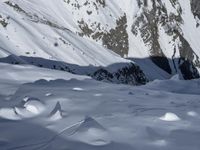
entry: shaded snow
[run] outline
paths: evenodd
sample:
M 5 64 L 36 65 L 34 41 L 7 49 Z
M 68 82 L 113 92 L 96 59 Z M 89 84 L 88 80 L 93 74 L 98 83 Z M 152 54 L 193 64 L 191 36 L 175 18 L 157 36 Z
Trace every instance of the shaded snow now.
M 21 76 L 17 81 L 16 78 L 6 78 L 6 76 L 1 76 L 0 93 L 1 100 L 0 105 L 0 150 L 17 149 L 28 150 L 37 149 L 46 150 L 44 149 L 55 150 L 67 149 L 84 150 L 114 150 L 132 150 L 136 149 L 149 150 L 165 149 L 176 150 L 186 150 L 191 149 L 198 150 L 200 146 L 198 139 L 200 138 L 199 117 L 200 111 L 199 90 L 200 80 L 183 81 L 176 79 L 162 81 L 158 80 L 152 82 L 144 86 L 137 87 L 125 85 L 98 82 L 86 77 L 74 75 L 67 73 L 38 68 L 30 66 L 20 66 L 4 65 L 0 64 L 3 68 L 4 73 L 11 72 L 14 68 L 16 77 Z M 44 80 L 47 74 L 54 80 Z M 15 88 L 10 88 L 13 82 Z M 43 80 L 35 81 L 39 78 L 43 78 Z M 50 92 L 51 97 L 45 95 Z M 72 90 L 77 87 L 79 90 Z M 26 80 L 22 80 L 23 75 Z M 5 94 L 1 91 L 7 91 Z M 34 72 L 41 72 L 37 74 Z

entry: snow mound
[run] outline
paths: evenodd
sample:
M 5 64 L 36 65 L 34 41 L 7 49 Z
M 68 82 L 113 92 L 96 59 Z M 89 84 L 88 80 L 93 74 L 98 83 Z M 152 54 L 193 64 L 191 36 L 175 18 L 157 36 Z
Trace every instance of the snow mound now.
M 163 116 L 159 118 L 160 120 L 167 121 L 177 121 L 181 120 L 176 114 L 169 112 L 167 113 Z
M 40 101 L 36 99 L 28 99 L 28 101 L 24 104 L 24 108 L 28 111 L 32 113 L 37 115 L 41 114 L 44 110 L 45 109 L 44 104 Z
M 188 113 L 187 111 L 187 115 L 193 117 L 197 117 L 198 115 L 199 114 L 193 111 L 189 111 Z
M 86 117 L 85 119 L 80 125 L 77 129 L 75 134 L 72 136 L 76 139 L 80 140 L 80 141 L 91 145 L 100 146 L 106 145 L 111 143 L 110 137 L 109 137 L 108 133 L 107 133 L 105 128 L 94 119 L 90 117 Z
M 84 121 L 83 121 L 79 127 L 78 131 L 85 131 L 91 128 L 100 129 L 101 130 L 105 130 L 105 128 L 94 119 L 91 117 L 87 116 Z

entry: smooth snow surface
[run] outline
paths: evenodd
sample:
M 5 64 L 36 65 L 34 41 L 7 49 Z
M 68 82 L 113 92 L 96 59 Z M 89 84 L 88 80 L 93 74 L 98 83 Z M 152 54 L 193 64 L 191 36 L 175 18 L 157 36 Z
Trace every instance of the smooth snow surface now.
M 87 77 L 74 75 L 64 72 L 56 71 L 29 66 L 19 66 L 0 64 L 2 70 L 0 78 L 0 150 L 96 150 L 199 150 L 200 145 L 199 141 L 200 137 L 199 117 L 200 111 L 200 80 L 182 81 L 177 78 L 170 80 L 156 80 L 144 86 L 132 86 L 99 82 Z

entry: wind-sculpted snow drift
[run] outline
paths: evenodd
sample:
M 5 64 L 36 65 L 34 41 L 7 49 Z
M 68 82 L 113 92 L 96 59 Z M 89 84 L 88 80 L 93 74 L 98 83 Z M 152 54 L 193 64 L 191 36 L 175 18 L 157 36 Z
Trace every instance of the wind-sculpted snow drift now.
M 200 98 L 200 81 L 199 77 L 200 65 L 200 41 L 200 0 L 62 0 L 0 0 L 0 150 L 162 150 L 200 150 L 200 144 Z
M 177 80 L 175 76 L 172 80 L 157 80 L 142 86 L 132 86 L 121 84 L 113 84 L 96 81 L 89 77 L 76 75 L 66 72 L 53 70 L 27 65 L 13 65 L 0 63 L 1 72 L 0 83 L 0 150 L 7 150 L 78 150 L 170 150 L 198 150 L 200 146 L 199 140 L 200 136 L 199 126 L 200 120 L 200 103 L 199 96 L 200 80 Z

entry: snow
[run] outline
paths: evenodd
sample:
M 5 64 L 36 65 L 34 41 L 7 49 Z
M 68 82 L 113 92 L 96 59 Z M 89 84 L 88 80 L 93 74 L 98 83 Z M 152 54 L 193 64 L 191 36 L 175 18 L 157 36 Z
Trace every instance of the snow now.
M 0 13 L 4 18 L 9 16 L 7 28 L 0 27 L 0 53 L 0 57 L 3 58 L 11 55 L 31 57 L 38 57 L 70 64 L 75 64 L 79 66 L 108 66 L 113 64 L 130 63 L 131 61 L 122 58 L 104 47 L 101 40 L 97 40 L 86 36 L 82 37 L 78 35 L 81 31 L 78 21 L 84 20 L 88 25 L 90 27 L 95 29 L 95 33 L 102 32 L 109 32 L 109 30 L 116 27 L 116 20 L 125 14 L 127 18 L 127 29 L 129 45 L 128 57 L 143 60 L 143 63 L 139 62 L 139 66 L 142 68 L 149 80 L 160 79 L 168 79 L 172 76 L 167 73 L 154 64 L 151 60 L 144 60 L 150 56 L 150 49 L 149 45 L 144 43 L 140 32 L 136 37 L 132 32 L 132 27 L 136 19 L 143 11 L 143 7 L 139 9 L 137 0 L 126 0 L 126 2 L 119 0 L 107 0 L 105 8 L 98 3 L 93 3 L 93 0 L 88 0 L 70 1 L 70 4 L 62 0 L 55 1 L 53 0 L 49 0 L 48 3 L 44 0 L 37 1 L 33 0 L 9 0 L 14 4 L 16 4 L 30 15 L 26 15 L 22 12 L 18 12 L 11 7 L 4 3 L 6 1 L 0 1 Z M 179 1 L 173 6 L 170 0 L 163 0 L 162 3 L 166 7 L 168 16 L 171 13 L 178 14 L 178 7 L 181 7 L 183 11 L 182 17 L 184 23 L 179 25 L 183 33 L 183 37 L 187 40 L 191 47 L 198 56 L 200 55 L 199 48 L 200 46 L 198 40 L 200 36 L 200 32 L 199 28 L 196 28 L 196 20 L 192 14 L 189 1 Z M 158 41 L 163 52 L 169 60 L 173 75 L 177 73 L 172 61 L 172 59 L 180 58 L 180 54 L 178 49 L 179 39 L 173 39 L 173 36 L 166 34 L 165 27 L 158 25 Z M 144 8 L 150 11 L 152 8 L 152 4 L 151 0 L 148 0 L 148 8 Z M 48 21 L 56 26 L 56 28 L 44 23 Z M 175 22 L 171 22 L 169 26 L 177 26 Z M 88 15 L 88 11 L 92 11 L 92 14 Z M 152 73 L 151 69 L 156 71 L 156 73 Z M 175 46 L 177 49 L 175 53 L 174 52 Z M 31 60 L 35 63 L 34 59 Z
M 45 0 L 38 1 L 32 0 L 27 1 L 25 0 L 12 0 L 13 4 L 16 4 L 25 11 L 32 15 L 37 15 L 38 17 L 56 24 L 60 28 L 55 28 L 37 21 L 39 20 L 36 18 L 31 18 L 34 21 L 32 22 L 29 17 L 24 14 L 20 11 L 19 13 L 9 6 L 2 1 L 0 3 L 0 14 L 10 17 L 9 21 L 9 25 L 5 28 L 0 27 L 0 32 L 2 36 L 0 38 L 0 57 L 5 57 L 12 54 L 19 56 L 38 57 L 53 60 L 59 61 L 66 62 L 70 64 L 76 64 L 80 66 L 106 66 L 110 65 L 114 63 L 126 63 L 131 61 L 126 60 L 122 58 L 116 54 L 93 41 L 83 38 L 76 34 L 77 32 L 77 22 L 81 17 L 80 13 L 76 14 L 74 13 L 75 16 L 73 18 L 71 12 L 73 12 L 72 7 L 68 7 L 66 3 L 60 0 L 55 4 L 55 0 L 49 0 L 47 4 Z M 106 17 L 106 20 L 100 20 L 106 24 L 112 19 Z M 82 11 L 86 13 L 87 8 L 83 8 Z M 91 19 L 95 20 L 95 16 Z M 54 46 L 56 42 L 58 46 Z M 87 16 L 87 15 L 82 13 L 82 15 Z
M 46 93 L 45 96 L 50 97 L 48 96 L 52 96 L 52 93 Z
M 31 66 L 21 66 L 0 64 L 3 69 L 3 74 L 0 79 L 0 99 L 1 97 L 0 106 L 0 150 L 16 149 L 25 150 L 39 149 L 43 150 L 47 149 L 52 150 L 70 149 L 83 150 L 96 150 L 100 149 L 105 150 L 131 150 L 135 149 L 150 150 L 162 149 L 179 150 L 198 149 L 200 145 L 198 139 L 200 138 L 199 117 L 200 110 L 199 91 L 200 80 L 182 81 L 177 78 L 169 80 L 156 80 L 143 86 L 133 86 L 100 82 L 87 77 L 75 75 L 65 72 L 39 68 Z M 5 74 L 13 71 L 13 75 L 20 78 L 8 78 Z M 50 92 L 51 97 L 45 95 Z
M 82 88 L 76 87 L 72 89 L 75 91 L 84 91 L 84 89 Z
M 62 119 L 63 117 L 63 115 L 60 103 L 58 102 L 57 102 L 55 107 L 50 114 L 49 119 L 52 121 L 57 121 Z
M 26 109 L 34 114 L 39 114 L 43 111 L 44 107 L 43 109 L 43 104 L 41 102 L 33 100 L 30 100 L 24 104 L 24 106 Z
M 194 111 L 190 111 L 186 113 L 188 114 L 188 116 L 194 117 L 198 117 L 199 115 Z
M 1 108 L 0 111 L 0 117 L 3 118 L 11 120 L 19 120 L 22 119 L 18 116 L 16 114 L 13 108 Z
M 104 150 L 193 150 L 199 150 L 200 146 L 199 140 L 200 138 L 200 115 L 200 79 L 187 81 L 179 80 L 182 78 L 173 69 L 173 76 L 160 69 L 149 58 L 149 46 L 145 44 L 140 34 L 134 36 L 132 32 L 132 26 L 135 20 L 140 14 L 143 8 L 139 9 L 136 0 L 108 0 L 105 8 L 102 6 L 95 7 L 93 0 L 88 0 L 89 5 L 84 5 L 85 0 L 73 1 L 71 2 L 81 4 L 80 8 L 70 6 L 62 0 L 37 0 L 10 0 L 13 4 L 17 4 L 29 14 L 18 12 L 6 4 L 4 0 L 0 2 L 0 15 L 5 18 L 9 16 L 8 25 L 5 29 L 0 25 L 0 57 L 3 58 L 11 55 L 22 61 L 26 64 L 27 60 L 20 56 L 26 56 L 31 61 L 41 62 L 38 58 L 46 59 L 47 66 L 52 61 L 69 64 L 86 68 L 103 66 L 108 68 L 111 73 L 127 64 L 134 61 L 141 67 L 145 74 L 151 82 L 143 86 L 134 86 L 101 82 L 96 81 L 87 76 L 81 75 L 77 75 L 62 71 L 41 68 L 30 65 L 13 65 L 0 63 L 0 150 Z M 107 32 L 116 26 L 116 20 L 125 13 L 127 16 L 127 32 L 129 36 L 129 52 L 128 57 L 134 57 L 133 61 L 122 58 L 110 50 L 103 47 L 101 41 L 96 41 L 88 37 L 81 37 L 77 34 L 80 30 L 77 22 L 83 18 L 90 26 L 94 23 L 101 23 L 100 28 L 94 32 L 104 31 Z M 184 23 L 180 25 L 184 37 L 198 56 L 200 56 L 199 45 L 200 30 L 196 26 L 196 21 L 191 11 L 190 2 L 180 0 L 179 3 L 183 10 L 182 18 Z M 176 40 L 172 42 L 173 38 L 165 33 L 165 29 L 158 25 L 159 42 L 162 49 L 167 58 L 172 59 L 172 54 L 176 58 L 181 57 L 177 51 L 174 55 L 174 45 L 176 49 L 180 41 Z M 163 0 L 163 4 L 167 7 L 167 13 L 177 13 L 177 9 L 172 6 L 169 0 Z M 55 26 L 53 27 L 44 23 L 48 21 Z M 92 11 L 92 15 L 88 15 L 87 11 Z M 151 5 L 144 9 L 151 10 Z M 152 4 L 151 0 L 147 0 L 149 4 Z M 83 73 L 84 69 L 79 71 Z
M 160 120 L 167 121 L 177 121 L 181 120 L 176 114 L 169 112 L 164 115 L 165 116 L 160 117 Z

